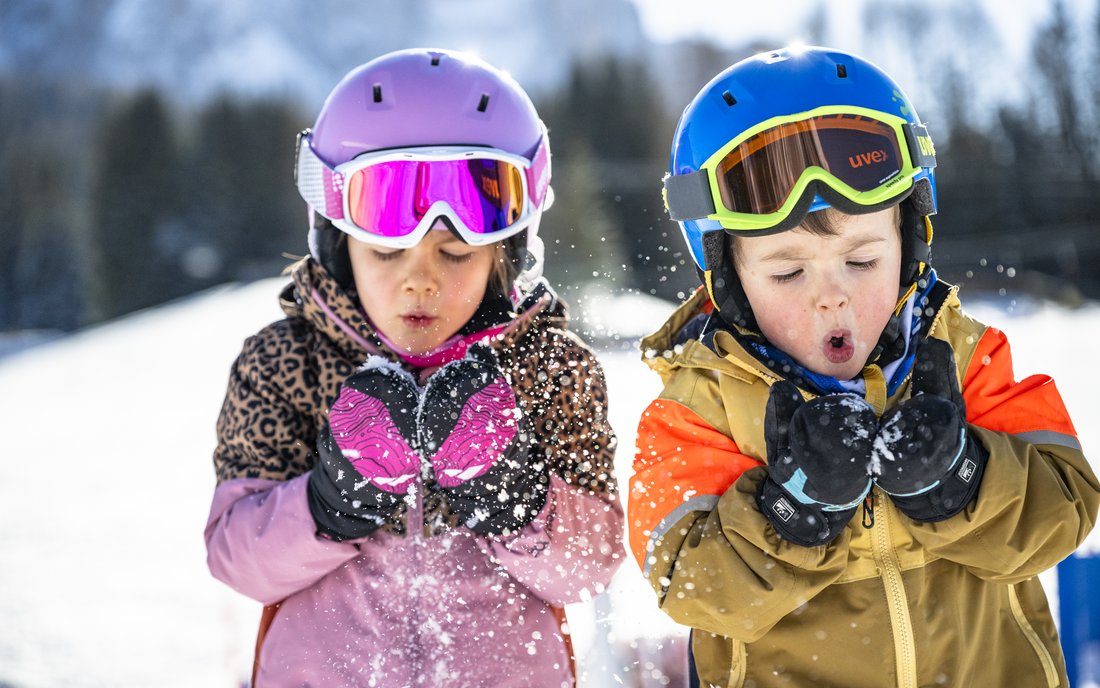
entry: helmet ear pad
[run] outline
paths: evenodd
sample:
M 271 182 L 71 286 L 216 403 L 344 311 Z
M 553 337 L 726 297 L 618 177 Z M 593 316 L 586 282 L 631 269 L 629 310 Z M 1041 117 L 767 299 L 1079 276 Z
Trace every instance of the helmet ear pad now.
M 349 239 L 348 235 L 334 226 L 330 221 L 319 213 L 312 213 L 313 223 L 310 232 L 310 250 L 314 258 L 335 280 L 339 286 L 349 293 L 355 293 L 355 283 L 347 243 Z
M 757 331 L 758 327 L 749 302 L 735 268 L 733 254 L 729 245 L 734 237 L 728 237 L 725 231 L 705 233 L 702 238 L 705 259 L 708 269 L 701 277 L 707 288 L 719 316 L 727 325 Z
M 904 288 L 917 281 L 931 264 L 931 231 L 928 217 L 936 212 L 934 203 L 931 199 L 931 186 L 928 180 L 919 180 L 910 195 L 900 204 L 901 224 L 902 259 L 900 284 Z

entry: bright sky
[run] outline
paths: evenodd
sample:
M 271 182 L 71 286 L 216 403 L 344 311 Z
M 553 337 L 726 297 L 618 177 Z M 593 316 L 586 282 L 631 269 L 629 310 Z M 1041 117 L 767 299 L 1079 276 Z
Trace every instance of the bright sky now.
M 1001 0 L 924 0 L 916 7 L 907 0 L 770 0 L 632 0 L 639 10 L 643 30 L 655 41 L 668 42 L 688 38 L 701 38 L 736 49 L 751 43 L 768 48 L 815 41 L 859 54 L 882 67 L 902 85 L 919 108 L 924 119 L 935 124 L 938 99 L 934 89 L 941 83 L 920 70 L 934 70 L 948 59 L 969 76 L 972 88 L 971 103 L 978 116 L 991 116 L 995 105 L 1027 97 L 1032 92 L 1025 79 L 1030 72 L 1031 48 L 1034 33 L 1048 22 L 1056 0 L 1012 4 L 1010 12 Z M 1074 21 L 1078 44 L 1096 45 L 1093 38 L 1085 35 L 1094 28 L 1100 8 L 1098 0 L 1062 0 Z M 928 17 L 927 54 L 911 55 L 905 51 L 914 50 L 903 18 L 922 15 Z M 881 35 L 867 35 L 865 15 L 892 6 L 891 15 L 894 20 L 883 25 Z M 824 8 L 824 36 L 815 38 L 808 31 L 809 19 Z M 981 15 L 992 30 L 990 36 L 972 28 L 973 17 Z
M 720 44 L 740 44 L 752 38 L 774 38 L 777 45 L 806 39 L 804 28 L 805 21 L 822 2 L 818 0 L 783 0 L 768 2 L 741 0 L 633 0 L 640 10 L 644 30 L 657 41 L 668 41 L 692 36 L 708 38 Z M 1036 26 L 1048 17 L 1054 0 L 1014 4 L 1010 11 L 998 0 L 927 0 L 925 4 L 932 8 L 971 3 L 982 7 L 1007 44 L 1015 49 L 1025 44 Z M 826 3 L 830 42 L 839 47 L 848 47 L 853 41 L 859 45 L 864 42 L 859 34 L 865 0 Z M 1065 0 L 1080 18 L 1087 19 L 1097 11 L 1093 0 Z
M 786 3 L 788 9 L 781 14 L 774 12 L 774 5 L 726 0 L 633 0 L 641 11 L 643 27 L 651 37 L 661 42 L 690 37 L 705 37 L 720 43 L 738 43 L 755 36 L 773 36 L 784 41 L 801 37 L 790 34 L 792 29 L 799 29 L 814 4 L 811 0 L 792 0 Z M 852 7 L 852 3 L 845 3 L 844 7 Z

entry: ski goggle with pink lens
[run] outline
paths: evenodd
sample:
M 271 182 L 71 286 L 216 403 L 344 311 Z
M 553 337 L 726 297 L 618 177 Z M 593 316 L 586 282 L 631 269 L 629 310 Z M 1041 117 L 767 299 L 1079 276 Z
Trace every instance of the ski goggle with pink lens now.
M 337 228 L 362 241 L 392 248 L 414 247 L 440 218 L 446 218 L 456 233 L 469 245 L 484 245 L 500 241 L 527 228 L 549 204 L 550 154 L 545 129 L 532 160 L 496 149 L 476 146 L 437 146 L 394 149 L 365 154 L 332 168 L 313 152 L 309 129 L 299 135 L 295 177 L 300 194 L 314 210 L 330 220 Z

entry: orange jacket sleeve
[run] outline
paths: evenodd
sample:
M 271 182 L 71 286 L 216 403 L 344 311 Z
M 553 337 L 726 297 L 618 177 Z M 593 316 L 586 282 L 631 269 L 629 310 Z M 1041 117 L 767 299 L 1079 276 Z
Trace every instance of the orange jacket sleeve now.
M 690 511 L 708 511 L 714 508 L 718 498 L 748 469 L 760 465 L 758 461 L 741 453 L 733 440 L 710 426 L 692 410 L 672 400 L 656 399 L 643 413 L 637 433 L 637 450 L 629 497 L 629 534 L 631 549 L 640 567 L 647 571 L 646 558 L 654 540 L 660 538 L 668 528 Z

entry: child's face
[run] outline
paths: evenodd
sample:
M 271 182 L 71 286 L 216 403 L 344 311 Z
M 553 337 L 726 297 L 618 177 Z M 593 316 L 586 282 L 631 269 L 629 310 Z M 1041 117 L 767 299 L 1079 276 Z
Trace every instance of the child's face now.
M 865 215 L 837 215 L 837 235 L 817 236 L 800 228 L 768 236 L 737 239 L 736 269 L 763 335 L 810 371 L 847 380 L 858 375 L 894 311 L 899 295 L 901 249 L 894 208 Z
M 470 246 L 446 230 L 442 221 L 438 221 L 419 244 L 410 249 L 391 249 L 353 240 L 348 241 L 349 256 L 360 301 L 372 323 L 395 344 L 408 353 L 423 354 L 432 351 L 457 332 L 474 314 L 483 298 L 496 254 L 495 246 Z

